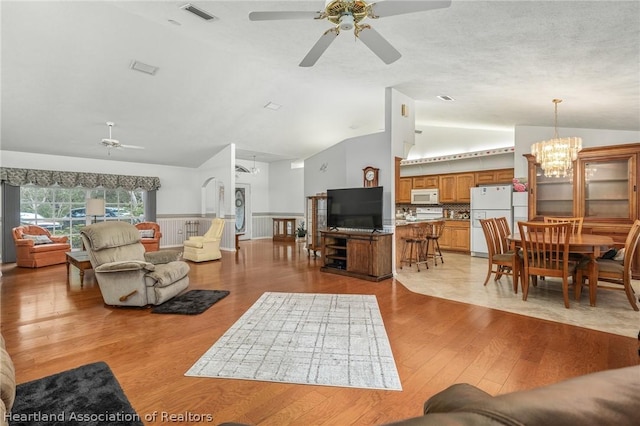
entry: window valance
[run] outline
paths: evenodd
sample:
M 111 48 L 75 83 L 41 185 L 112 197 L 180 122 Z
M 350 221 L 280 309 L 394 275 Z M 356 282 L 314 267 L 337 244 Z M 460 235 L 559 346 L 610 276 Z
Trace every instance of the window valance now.
M 90 189 L 100 187 L 108 189 L 114 189 L 121 188 L 127 190 L 134 190 L 139 188 L 148 191 L 156 190 L 160 188 L 160 177 L 132 176 L 96 173 L 76 172 L 44 170 L 0 167 L 0 182 L 4 182 L 10 185 L 19 186 L 30 184 L 46 187 L 57 185 L 64 188 L 68 188 L 81 187 Z

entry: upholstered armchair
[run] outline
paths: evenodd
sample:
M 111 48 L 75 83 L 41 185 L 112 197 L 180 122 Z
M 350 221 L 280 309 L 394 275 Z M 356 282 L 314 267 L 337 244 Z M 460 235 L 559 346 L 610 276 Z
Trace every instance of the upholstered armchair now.
M 16 251 L 16 262 L 17 266 L 22 267 L 34 268 L 51 265 L 65 263 L 66 261 L 66 252 L 72 251 L 70 245 L 66 236 L 52 236 L 48 230 L 36 225 L 25 225 L 13 228 L 13 235 Z
M 105 303 L 114 306 L 135 306 L 158 305 L 174 297 L 189 286 L 189 265 L 185 262 L 177 260 L 179 253 L 169 250 L 145 253 L 145 249 L 140 240 L 140 233 L 134 225 L 119 221 L 107 221 L 86 226 L 81 231 L 81 236 L 85 246 Z
M 225 223 L 223 219 L 214 218 L 209 229 L 203 236 L 193 236 L 184 242 L 184 247 L 183 258 L 195 262 L 199 262 L 219 259 L 223 256 L 220 251 L 220 245 Z
M 134 225 L 139 230 L 141 241 L 145 248 L 146 252 L 158 251 L 160 248 L 160 240 L 162 236 L 159 224 L 152 222 L 141 222 Z

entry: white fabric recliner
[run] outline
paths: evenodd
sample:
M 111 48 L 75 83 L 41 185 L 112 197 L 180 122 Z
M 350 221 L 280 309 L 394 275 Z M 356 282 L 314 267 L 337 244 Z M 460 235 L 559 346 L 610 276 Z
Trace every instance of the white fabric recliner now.
M 222 256 L 220 249 L 220 245 L 225 223 L 224 219 L 217 218 L 213 219 L 210 227 L 204 236 L 193 236 L 183 242 L 184 246 L 183 259 L 189 260 L 195 262 L 199 262 L 220 259 Z

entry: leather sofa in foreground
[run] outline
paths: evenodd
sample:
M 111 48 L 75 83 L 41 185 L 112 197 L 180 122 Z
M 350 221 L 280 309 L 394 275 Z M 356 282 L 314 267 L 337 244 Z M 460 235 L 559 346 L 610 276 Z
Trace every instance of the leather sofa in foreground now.
M 573 378 L 554 384 L 534 389 L 493 396 L 469 384 L 455 384 L 428 399 L 424 406 L 423 416 L 394 423 L 388 426 L 425 426 L 429 425 L 448 426 L 542 425 L 569 426 L 636 425 L 640 424 L 640 365 L 623 368 L 603 371 Z

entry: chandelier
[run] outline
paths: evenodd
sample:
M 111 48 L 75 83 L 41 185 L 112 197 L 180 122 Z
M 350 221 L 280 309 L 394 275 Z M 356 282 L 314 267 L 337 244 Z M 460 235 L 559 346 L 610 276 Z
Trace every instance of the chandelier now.
M 551 100 L 555 105 L 554 138 L 536 143 L 531 146 L 531 154 L 535 156 L 537 164 L 539 163 L 546 177 L 566 177 L 572 173 L 572 163 L 577 159 L 577 154 L 582 148 L 582 139 L 579 137 L 559 138 L 558 134 L 557 117 L 557 112 L 558 104 L 562 102 L 561 98 Z

